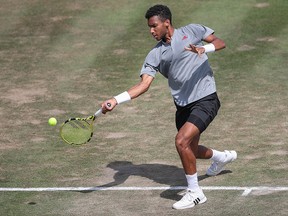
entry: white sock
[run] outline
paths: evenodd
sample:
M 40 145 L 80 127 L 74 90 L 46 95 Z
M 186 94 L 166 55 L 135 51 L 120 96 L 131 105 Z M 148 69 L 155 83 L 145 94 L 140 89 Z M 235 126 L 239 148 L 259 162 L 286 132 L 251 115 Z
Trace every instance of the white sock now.
M 186 175 L 186 177 L 188 185 L 188 189 L 190 189 L 192 191 L 196 191 L 200 189 L 199 185 L 198 184 L 198 178 L 197 171 L 195 174 L 191 175 Z
M 211 158 L 210 159 L 214 161 L 220 162 L 224 162 L 226 158 L 226 153 L 224 152 L 219 151 L 212 149 L 213 154 Z

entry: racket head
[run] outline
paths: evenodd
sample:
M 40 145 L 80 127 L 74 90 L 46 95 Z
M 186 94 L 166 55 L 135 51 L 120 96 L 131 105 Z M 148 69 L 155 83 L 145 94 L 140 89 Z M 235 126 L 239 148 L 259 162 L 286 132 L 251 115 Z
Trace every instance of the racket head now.
M 71 145 L 82 145 L 90 141 L 93 135 L 93 125 L 95 118 L 95 116 L 91 116 L 87 118 L 71 118 L 67 120 L 61 125 L 60 130 L 60 135 L 63 140 L 67 143 Z

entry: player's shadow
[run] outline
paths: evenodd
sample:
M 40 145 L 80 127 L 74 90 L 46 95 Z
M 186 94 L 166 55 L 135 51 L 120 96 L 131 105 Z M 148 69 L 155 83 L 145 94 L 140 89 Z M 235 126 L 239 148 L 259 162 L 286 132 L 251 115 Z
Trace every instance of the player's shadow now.
M 147 178 L 159 184 L 168 185 L 171 187 L 180 186 L 186 186 L 187 184 L 185 176 L 183 169 L 176 166 L 169 165 L 163 164 L 144 164 L 136 165 L 131 162 L 127 161 L 113 161 L 106 166 L 116 171 L 113 177 L 115 181 L 99 186 L 100 187 L 111 187 L 120 185 L 126 181 L 130 176 L 138 176 L 142 177 Z M 180 191 L 170 190 L 166 190 L 161 193 L 160 196 L 167 199 L 178 200 L 181 198 L 180 195 L 176 194 Z M 201 175 L 197 177 L 199 181 L 204 180 L 210 176 L 205 175 Z M 224 174 L 232 171 L 224 171 L 220 174 Z M 82 191 L 85 192 L 90 192 L 88 191 Z

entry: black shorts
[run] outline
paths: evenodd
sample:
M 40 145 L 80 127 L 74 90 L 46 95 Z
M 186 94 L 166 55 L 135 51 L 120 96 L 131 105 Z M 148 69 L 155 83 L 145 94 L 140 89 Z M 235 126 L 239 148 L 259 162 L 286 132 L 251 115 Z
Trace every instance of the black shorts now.
M 183 107 L 176 105 L 177 110 L 176 113 L 176 126 L 178 130 L 179 131 L 182 126 L 187 122 L 189 122 L 193 124 L 199 129 L 200 133 L 201 133 L 205 130 L 215 117 L 220 107 L 220 102 L 218 98 L 216 91 L 215 93 L 214 93 L 203 98 L 199 100 L 189 104 Z

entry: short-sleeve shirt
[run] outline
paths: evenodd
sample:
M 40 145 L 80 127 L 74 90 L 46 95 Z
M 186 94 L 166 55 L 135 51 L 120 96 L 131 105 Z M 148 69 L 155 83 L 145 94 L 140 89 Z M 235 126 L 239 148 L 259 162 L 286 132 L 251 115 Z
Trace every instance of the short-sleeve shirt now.
M 140 76 L 147 74 L 154 77 L 158 71 L 159 72 L 168 79 L 168 83 L 175 103 L 179 106 L 185 106 L 202 98 L 216 92 L 216 87 L 213 72 L 208 62 L 208 58 L 206 54 L 199 55 L 190 51 L 185 50 L 184 47 L 189 47 L 189 44 L 193 44 L 197 46 L 203 46 L 202 41 L 208 36 L 214 33 L 213 30 L 205 26 L 197 24 L 191 24 L 174 30 L 171 43 L 167 43 L 160 41 L 148 54 L 141 69 Z

